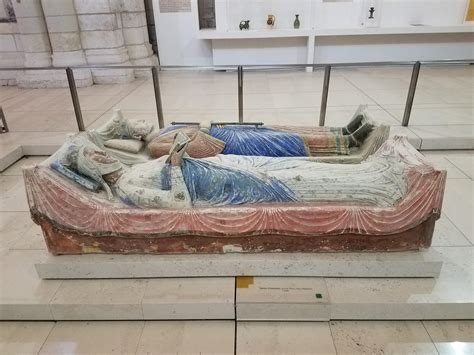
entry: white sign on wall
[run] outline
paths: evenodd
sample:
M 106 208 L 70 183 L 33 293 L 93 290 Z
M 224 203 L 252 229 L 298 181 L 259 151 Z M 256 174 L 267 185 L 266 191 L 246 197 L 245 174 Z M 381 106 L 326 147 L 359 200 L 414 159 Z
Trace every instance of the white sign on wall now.
M 160 12 L 163 13 L 174 13 L 191 12 L 191 0 L 159 0 L 159 4 Z

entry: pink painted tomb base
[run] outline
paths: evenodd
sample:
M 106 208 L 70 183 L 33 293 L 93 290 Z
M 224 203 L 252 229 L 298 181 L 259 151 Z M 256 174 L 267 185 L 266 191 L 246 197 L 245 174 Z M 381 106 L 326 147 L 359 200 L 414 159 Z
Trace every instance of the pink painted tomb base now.
M 32 219 L 42 227 L 48 249 L 53 254 L 115 253 L 126 254 L 220 253 L 232 251 L 248 253 L 269 252 L 328 252 L 351 251 L 401 251 L 428 248 L 431 244 L 435 221 L 440 217 L 447 172 L 437 170 L 402 137 L 384 143 L 376 154 L 398 156 L 406 163 L 405 175 L 407 191 L 403 199 L 390 208 L 338 203 L 286 203 L 179 209 L 138 209 L 107 201 L 103 196 L 87 190 L 60 175 L 47 166 L 36 166 L 24 170 L 25 183 Z
M 440 216 L 435 212 L 425 221 L 415 227 L 403 232 L 387 235 L 362 235 L 347 233 L 336 235 L 309 236 L 265 235 L 243 237 L 225 236 L 218 237 L 194 236 L 171 236 L 167 237 L 150 235 L 122 236 L 106 235 L 96 236 L 56 227 L 45 217 L 37 216 L 33 219 L 42 227 L 48 249 L 53 255 L 69 254 L 108 253 L 131 254 L 185 254 L 208 253 L 223 253 L 230 250 L 246 253 L 269 252 L 333 252 L 356 251 L 399 251 L 416 250 L 428 248 L 431 244 L 435 221 Z

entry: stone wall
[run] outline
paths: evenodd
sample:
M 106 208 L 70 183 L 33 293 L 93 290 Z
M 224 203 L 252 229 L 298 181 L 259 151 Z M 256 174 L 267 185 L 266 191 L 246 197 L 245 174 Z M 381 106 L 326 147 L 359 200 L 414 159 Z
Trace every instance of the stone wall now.
M 11 0 L 0 0 L 0 67 L 15 68 L 22 67 L 24 62 L 23 55 L 22 43 L 18 33 L 19 33 L 16 17 L 14 16 L 13 7 Z M 4 71 L 0 73 L 0 85 L 16 85 L 16 81 L 17 71 Z
M 54 67 L 96 65 L 157 65 L 157 59 L 152 50 L 148 38 L 144 0 L 0 0 L 0 67 L 20 68 L 25 67 Z M 18 85 L 22 87 L 58 87 L 68 85 L 65 73 L 63 69 L 54 71 L 16 71 L 0 72 L 0 85 Z M 75 69 L 74 73 L 77 87 L 95 84 L 125 83 L 149 74 L 149 70 L 115 69 Z

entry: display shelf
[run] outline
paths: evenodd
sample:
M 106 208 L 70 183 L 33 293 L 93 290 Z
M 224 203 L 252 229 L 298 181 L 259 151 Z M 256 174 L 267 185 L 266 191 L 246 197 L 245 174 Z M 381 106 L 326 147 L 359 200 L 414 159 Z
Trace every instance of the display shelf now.
M 314 36 L 339 36 L 362 35 L 379 35 L 402 34 L 419 34 L 452 33 L 472 33 L 474 29 L 474 26 L 470 24 L 459 24 L 461 25 L 444 26 L 414 25 L 399 27 L 369 27 L 347 28 L 321 28 L 314 31 Z
M 469 24 L 460 24 L 462 25 L 444 26 L 416 25 L 397 27 L 368 27 L 346 28 L 328 28 L 306 29 L 276 29 L 254 30 L 232 31 L 223 32 L 207 29 L 198 31 L 198 38 L 214 40 L 223 39 L 248 39 L 271 38 L 306 37 L 313 36 L 339 36 L 362 35 L 378 35 L 401 34 L 424 34 L 447 33 L 470 33 L 474 32 L 474 26 Z
M 305 29 L 280 29 L 250 30 L 234 31 L 220 32 L 216 30 L 200 30 L 198 33 L 198 39 L 209 39 L 213 40 L 218 39 L 247 39 L 270 38 L 278 38 L 301 37 L 306 37 L 314 35 L 314 31 Z

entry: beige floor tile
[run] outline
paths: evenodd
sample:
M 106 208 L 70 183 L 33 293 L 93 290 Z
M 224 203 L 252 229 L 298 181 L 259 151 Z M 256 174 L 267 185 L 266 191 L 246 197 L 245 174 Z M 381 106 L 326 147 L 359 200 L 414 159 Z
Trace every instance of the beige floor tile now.
M 470 125 L 474 124 L 473 112 L 472 107 L 429 107 L 420 107 L 416 106 L 412 109 L 409 124 L 414 126 L 433 125 Z M 386 108 L 394 116 L 401 121 L 404 114 L 404 107 L 391 105 Z
M 0 212 L 0 249 L 8 249 L 26 233 L 33 225 L 30 214 L 29 212 Z
M 304 92 L 296 94 L 289 92 L 284 93 L 276 93 L 272 94 L 273 102 L 273 107 L 278 108 L 282 108 L 286 109 L 293 108 L 309 108 L 316 107 L 320 105 L 321 92 Z M 244 108 L 249 98 L 244 98 Z M 261 102 L 260 105 L 271 104 L 269 103 Z M 260 108 L 266 108 L 264 105 Z
M 223 76 L 215 79 L 197 78 L 191 78 L 183 80 L 169 81 L 160 82 L 160 89 L 162 94 L 167 95 L 181 95 L 185 94 L 190 96 L 195 95 L 202 95 L 204 92 L 210 95 L 221 94 L 225 94 L 236 95 L 237 91 L 237 75 L 233 76 Z M 152 85 L 143 86 L 133 92 L 141 95 L 143 94 L 148 95 L 153 95 L 154 89 Z
M 137 348 L 138 342 L 144 325 L 142 321 L 100 321 L 96 322 L 58 322 L 50 333 L 39 354 L 107 354 L 134 354 Z
M 125 110 L 142 110 L 149 111 L 156 110 L 156 103 L 153 94 L 151 93 L 148 95 L 140 95 L 132 93 L 114 104 L 113 108 L 117 108 Z M 169 95 L 162 95 L 162 100 L 163 108 L 170 109 L 171 101 Z M 179 103 L 178 106 L 179 109 Z
M 412 299 L 416 302 L 423 302 L 425 301 L 438 303 L 449 302 L 467 302 L 474 303 L 473 283 L 474 277 L 474 247 L 433 247 L 434 250 L 440 254 L 440 258 L 444 261 L 440 276 L 434 280 L 433 287 L 430 292 L 419 292 L 417 296 L 413 295 Z M 423 285 L 424 281 L 419 284 Z
M 29 111 L 25 112 L 11 112 L 8 116 L 9 127 L 12 132 L 77 132 L 78 128 L 76 118 L 74 112 L 68 111 L 52 111 L 34 112 Z M 94 111 L 82 110 L 82 115 L 84 123 L 87 126 L 99 118 L 103 114 L 103 110 Z
M 143 312 L 145 319 L 227 319 L 234 318 L 234 304 L 235 280 L 232 276 L 215 278 L 174 278 L 152 279 L 148 281 L 142 302 Z
M 360 91 L 355 89 L 347 91 L 332 90 L 330 89 L 328 96 L 328 106 L 333 106 L 337 107 L 342 106 L 350 106 L 367 105 L 372 106 L 377 104 L 369 95 L 365 94 Z
M 436 347 L 440 355 L 470 355 L 474 353 L 474 321 L 422 321 Z
M 454 152 L 450 152 L 446 155 L 446 159 L 452 163 L 459 169 L 467 176 L 472 179 L 474 178 L 474 152 L 470 151 L 471 152 L 458 153 Z
M 135 90 L 146 82 L 142 80 L 135 80 L 134 82 L 123 84 L 99 85 L 95 85 L 87 87 L 77 89 L 78 94 L 80 97 L 85 96 L 95 96 L 99 95 L 112 96 L 116 97 L 119 96 L 123 96 L 128 94 Z
M 48 255 L 45 251 L 35 250 L 11 250 L 0 258 L 0 317 L 3 319 L 25 319 L 29 320 L 38 319 L 53 319 L 48 304 L 58 289 L 62 281 L 58 280 L 42 280 L 38 278 L 34 264 L 45 259 Z
M 4 355 L 18 355 L 37 354 L 54 325 L 54 322 L 0 322 L 0 353 Z
M 372 316 L 376 315 L 383 319 L 390 315 L 406 319 L 433 317 L 445 317 L 448 308 L 450 312 L 458 310 L 458 317 L 465 316 L 467 312 L 472 312 L 472 305 L 474 301 L 474 296 L 472 289 L 474 266 L 473 247 L 431 247 L 432 251 L 438 254 L 437 259 L 444 261 L 439 278 L 406 279 L 396 278 L 348 278 L 344 279 L 338 278 L 325 278 L 331 302 L 331 319 L 349 319 L 354 316 L 363 318 L 368 311 Z M 428 308 L 417 307 L 422 303 L 426 303 Z M 467 307 L 461 308 L 462 304 L 466 303 Z
M 266 77 L 259 80 L 254 80 L 244 79 L 243 89 L 244 95 L 253 94 L 265 94 L 270 92 L 273 93 L 280 91 L 276 88 L 272 88 L 272 85 Z M 317 90 L 319 86 L 314 85 L 314 90 Z M 307 84 L 311 89 L 311 84 L 307 83 Z M 291 86 L 294 87 L 294 85 Z
M 474 193 L 474 182 L 470 179 L 448 179 L 446 185 L 443 203 L 443 211 L 447 216 L 464 235 L 472 242 L 474 242 L 474 226 L 473 222 L 474 208 L 474 203 L 473 199 Z
M 408 87 L 405 89 L 390 89 L 368 90 L 363 91 L 367 95 L 379 105 L 394 104 L 403 105 L 406 103 L 408 91 Z M 431 104 L 439 102 L 439 98 L 431 92 L 426 92 L 419 90 L 415 94 L 414 104 Z
M 235 326 L 233 321 L 169 321 L 165 322 L 155 321 L 146 321 L 137 351 L 137 354 L 234 354 L 234 336 Z
M 442 170 L 447 170 L 447 179 L 465 179 L 469 176 L 466 175 L 452 163 L 451 163 L 447 157 L 442 154 L 442 152 L 436 152 L 424 151 L 423 154 L 437 169 Z
M 18 178 L 18 176 L 0 176 L 0 211 L 5 212 L 10 212 L 29 211 L 24 183 L 23 178 Z
M 474 105 L 474 91 L 472 87 L 469 89 L 460 89 L 454 90 L 451 88 L 435 87 L 431 87 L 428 89 L 418 89 L 417 92 L 422 91 L 427 94 L 439 98 L 441 102 L 452 104 L 465 104 Z
M 324 322 L 238 322 L 237 327 L 237 354 L 322 354 L 327 355 L 332 354 L 336 354 L 328 323 Z
M 25 89 L 19 88 L 16 86 L 1 86 L 0 89 L 0 96 L 2 99 L 2 103 L 9 99 L 18 95 L 24 95 L 30 91 L 32 90 L 28 89 Z
M 93 280 L 64 280 L 51 302 L 51 310 L 55 319 L 80 320 L 111 319 L 143 319 L 141 304 L 147 283 L 147 280 L 133 279 L 114 279 L 106 280 L 97 279 Z
M 432 246 L 470 246 L 472 245 L 469 241 L 451 221 L 446 216 L 443 212 L 440 219 L 436 221 L 434 233 L 432 242 Z
M 369 322 L 355 321 L 344 321 L 342 322 L 331 322 L 330 325 L 335 346 L 338 354 L 348 354 L 352 355 L 359 354 L 417 354 L 424 355 L 431 354 L 436 355 L 437 351 L 428 334 L 420 321 L 409 322 L 401 321 L 373 321 Z
M 249 109 L 270 109 L 275 108 L 274 95 L 280 95 L 278 94 L 270 94 L 266 93 L 256 94 L 244 93 L 243 100 L 244 110 Z M 288 101 L 284 101 L 279 104 L 279 107 L 287 107 L 283 105 L 289 105 Z M 289 100 L 291 100 L 288 95 L 284 96 Z
M 364 73 L 365 74 L 350 75 L 346 75 L 347 79 L 355 86 L 363 91 L 384 90 L 404 90 L 407 92 L 409 86 L 411 74 L 411 70 L 408 70 L 399 77 L 386 77 L 376 75 L 381 73 L 376 72 L 368 76 Z M 330 84 L 332 86 L 332 79 Z
M 46 244 L 44 240 L 43 233 L 40 226 L 34 224 L 23 234 L 14 242 L 10 246 L 10 250 L 47 250 Z
M 308 127 L 315 127 L 319 125 L 319 107 L 312 108 L 286 108 L 276 109 L 273 114 L 270 110 L 268 115 L 263 122 L 266 124 L 285 125 L 296 125 Z
M 0 135 L 0 146 L 5 145 L 27 145 L 46 146 L 61 145 L 65 140 L 69 132 L 9 132 L 8 134 L 4 134 Z
M 435 71 L 427 72 L 426 73 L 426 69 L 419 78 L 417 84 L 417 88 L 424 89 L 440 89 L 463 90 L 467 90 L 472 89 L 472 83 L 468 83 L 460 77 L 445 76 L 441 75 L 437 75 Z
M 39 164 L 48 158 L 48 156 L 26 156 L 11 166 L 3 172 L 0 175 L 5 175 L 22 176 L 22 171 L 23 167 L 28 166 Z
M 48 91 L 52 89 L 48 89 L 47 93 L 37 93 L 14 98 L 6 101 L 5 106 L 6 114 L 10 111 L 15 112 L 38 112 L 61 111 L 72 111 L 74 110 L 71 97 L 69 92 L 62 92 L 54 94 L 54 91 Z M 82 110 L 106 110 L 112 107 L 116 103 L 122 99 L 122 95 L 114 96 L 109 96 L 101 94 L 103 95 L 79 95 L 80 105 Z

